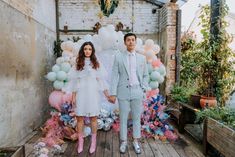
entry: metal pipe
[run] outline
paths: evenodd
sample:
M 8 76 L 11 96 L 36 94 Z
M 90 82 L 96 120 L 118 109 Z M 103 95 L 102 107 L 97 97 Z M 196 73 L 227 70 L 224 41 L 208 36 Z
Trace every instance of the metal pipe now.
M 181 56 L 180 54 L 181 50 L 181 10 L 177 10 L 176 15 L 177 15 L 176 18 L 177 18 L 176 21 L 176 55 L 175 60 L 176 58 L 175 62 L 176 60 L 176 69 L 175 76 L 175 80 L 178 84 L 180 81 L 180 66 L 181 58 L 180 60 Z
M 56 41 L 58 42 L 60 39 L 59 25 L 59 12 L 58 1 L 60 0 L 55 0 L 55 9 L 56 23 Z

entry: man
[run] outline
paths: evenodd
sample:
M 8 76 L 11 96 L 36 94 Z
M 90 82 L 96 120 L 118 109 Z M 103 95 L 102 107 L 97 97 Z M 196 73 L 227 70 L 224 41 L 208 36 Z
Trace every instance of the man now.
M 141 125 L 140 120 L 143 107 L 142 103 L 145 92 L 148 87 L 148 73 L 146 61 L 146 57 L 142 55 L 135 52 L 136 40 L 136 35 L 132 33 L 129 33 L 124 36 L 124 43 L 127 49 L 125 52 L 118 53 L 115 57 L 114 62 L 112 69 L 111 84 L 110 89 L 110 93 L 109 102 L 115 103 L 117 97 L 119 103 L 120 123 L 120 138 L 121 142 L 120 149 L 121 154 L 126 152 L 127 144 L 127 124 L 129 112 L 131 111 L 132 118 L 133 122 L 133 146 L 136 153 L 140 155 L 141 151 L 138 140 L 141 136 Z

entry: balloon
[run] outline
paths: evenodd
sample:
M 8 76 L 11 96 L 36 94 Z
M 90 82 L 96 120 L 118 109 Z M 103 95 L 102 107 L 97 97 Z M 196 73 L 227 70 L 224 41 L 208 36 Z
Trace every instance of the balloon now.
M 64 82 L 56 80 L 55 82 L 54 80 L 53 86 L 54 88 L 59 90 L 63 88 L 64 84 Z
M 67 79 L 67 75 L 66 72 L 62 71 L 58 71 L 56 75 L 56 77 L 59 81 L 63 81 Z
M 62 57 L 58 57 L 56 60 L 56 64 L 60 64 L 59 65 L 63 62 L 64 62 L 64 59 Z
M 84 137 L 86 137 L 90 135 L 91 133 L 91 128 L 87 126 L 85 126 L 83 132 Z
M 73 55 L 71 51 L 68 51 L 66 50 L 62 52 L 62 57 L 71 57 Z M 64 59 L 64 61 L 65 61 L 65 60 Z
M 148 71 L 150 74 L 153 70 L 153 69 L 152 65 L 148 63 L 147 65 L 148 69 Z
M 151 81 L 149 84 L 149 86 L 153 89 L 157 89 L 159 85 L 160 84 L 156 81 Z
M 151 80 L 154 81 L 155 81 L 161 76 L 159 72 L 157 71 L 153 71 L 150 75 Z
M 60 45 L 62 50 L 64 51 L 66 48 L 66 42 L 62 42 L 61 45 Z
M 154 52 L 152 51 L 147 51 L 145 54 L 147 58 L 153 58 L 153 56 L 155 56 Z
M 104 126 L 104 121 L 101 119 L 97 119 L 97 129 L 99 130 L 103 128 Z
M 50 81 L 55 81 L 56 79 L 56 73 L 54 72 L 49 72 L 46 77 L 48 77 L 46 78 Z
M 60 70 L 60 66 L 56 64 L 52 67 L 52 71 L 54 72 L 58 72 Z
M 63 101 L 62 102 L 63 92 L 59 91 L 55 91 L 57 90 L 53 91 L 49 96 L 49 99 L 48 100 L 50 105 L 55 108 L 59 111 L 61 110 L 60 106 L 62 105 Z
M 162 65 L 157 69 L 161 75 L 165 76 L 166 74 L 166 69 L 164 65 Z
M 159 46 L 155 44 L 153 47 L 153 50 L 155 54 L 158 54 L 160 50 L 160 47 Z
M 74 50 L 73 49 L 74 43 L 73 42 L 69 40 L 70 41 L 66 41 L 66 45 L 65 50 L 70 51 Z
M 89 34 L 88 34 L 84 36 L 83 39 L 83 40 L 87 41 L 91 41 L 92 43 L 92 36 Z
M 158 60 L 153 60 L 152 62 L 152 66 L 155 67 L 160 67 L 161 63 L 162 64 L 160 60 L 161 59 L 156 59 Z
M 163 83 L 164 81 L 164 77 L 160 75 L 157 79 L 158 83 Z
M 65 93 L 67 94 L 63 94 L 62 98 L 62 102 L 65 103 L 67 102 L 70 103 L 72 102 L 72 93 Z
M 68 73 L 71 67 L 71 65 L 69 63 L 65 62 L 61 64 L 61 70 L 67 73 L 67 71 Z

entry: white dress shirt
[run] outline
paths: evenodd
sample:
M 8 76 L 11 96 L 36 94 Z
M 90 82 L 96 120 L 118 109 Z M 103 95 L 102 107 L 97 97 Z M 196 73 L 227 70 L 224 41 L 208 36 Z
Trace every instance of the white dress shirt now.
M 132 86 L 139 85 L 139 83 L 137 75 L 137 69 L 136 56 L 136 52 L 128 52 L 127 50 L 128 55 L 127 56 L 127 63 L 129 70 L 129 75 L 130 73 L 129 80 L 129 85 Z

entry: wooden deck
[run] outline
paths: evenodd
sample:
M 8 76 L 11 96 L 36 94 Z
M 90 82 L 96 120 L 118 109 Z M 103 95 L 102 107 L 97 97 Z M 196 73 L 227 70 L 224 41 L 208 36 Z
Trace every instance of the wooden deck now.
M 124 155 L 119 153 L 119 134 L 111 130 L 107 132 L 101 131 L 98 132 L 97 141 L 97 149 L 95 153 L 91 155 L 88 153 L 90 142 L 90 137 L 85 138 L 84 150 L 81 154 L 77 154 L 76 148 L 77 142 L 70 141 L 66 141 L 66 143 L 62 147 L 64 152 L 58 155 L 53 155 L 49 154 L 49 156 L 58 157 L 73 157 L 77 156 L 84 157 L 88 156 L 97 157 L 137 157 L 135 156 L 142 157 L 203 157 L 204 155 L 196 148 L 188 142 L 188 140 L 181 138 L 174 143 L 165 142 L 165 143 L 158 140 L 150 139 L 142 139 L 141 144 L 142 148 L 142 152 L 140 155 L 136 155 L 132 147 L 131 142 L 129 142 L 127 151 Z M 31 138 L 25 145 L 25 149 L 26 157 L 33 157 L 33 145 L 37 143 L 41 135 L 37 134 Z

